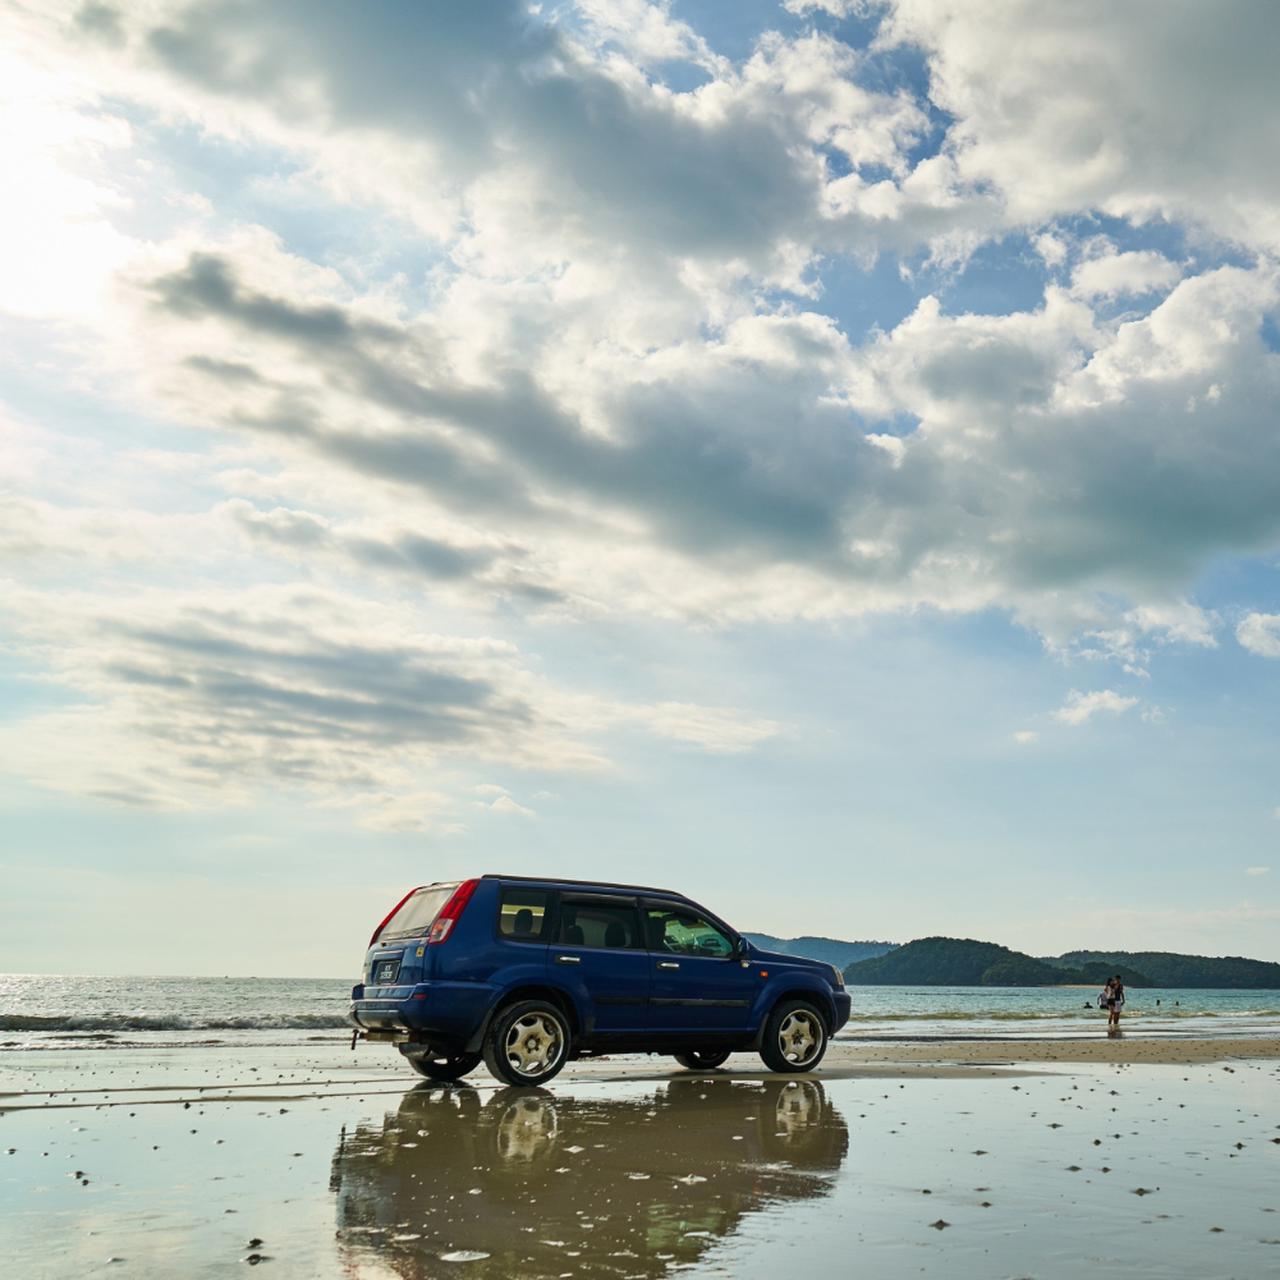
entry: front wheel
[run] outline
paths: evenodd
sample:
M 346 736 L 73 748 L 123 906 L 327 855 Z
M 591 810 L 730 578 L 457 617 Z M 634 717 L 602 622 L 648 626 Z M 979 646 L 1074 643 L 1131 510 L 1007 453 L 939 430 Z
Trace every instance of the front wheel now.
M 454 1082 L 471 1073 L 480 1064 L 482 1055 L 478 1053 L 466 1053 L 450 1056 L 414 1053 L 403 1055 L 415 1071 L 426 1078 L 442 1082 Z
M 678 1064 L 690 1070 L 712 1070 L 723 1064 L 730 1055 L 730 1050 L 707 1049 L 709 1050 L 691 1050 L 673 1055 Z
M 517 1003 L 499 1011 L 493 1020 L 485 1039 L 483 1057 L 488 1070 L 499 1080 L 513 1086 L 538 1085 L 554 1077 L 564 1066 L 571 1050 L 571 1035 L 566 1017 L 558 1007 L 548 1001 L 532 1000 Z
M 766 1066 L 776 1072 L 806 1072 L 816 1067 L 824 1055 L 827 1047 L 827 1031 L 822 1015 L 814 1005 L 802 1000 L 785 1000 L 775 1007 L 767 1021 L 759 1052 Z

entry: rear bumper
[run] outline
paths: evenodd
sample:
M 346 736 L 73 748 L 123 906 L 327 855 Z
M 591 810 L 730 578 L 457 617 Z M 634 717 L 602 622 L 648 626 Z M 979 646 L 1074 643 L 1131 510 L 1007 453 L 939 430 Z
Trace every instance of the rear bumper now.
M 436 982 L 404 987 L 354 987 L 347 1020 L 356 1028 L 367 1032 L 404 1033 L 396 1037 L 407 1043 L 421 1043 L 444 1049 L 461 1049 L 481 1030 L 497 992 L 487 984 Z

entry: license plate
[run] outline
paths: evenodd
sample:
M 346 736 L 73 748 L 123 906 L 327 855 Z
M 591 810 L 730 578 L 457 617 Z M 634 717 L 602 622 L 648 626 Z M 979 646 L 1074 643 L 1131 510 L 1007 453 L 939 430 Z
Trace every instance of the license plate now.
M 374 981 L 378 985 L 394 983 L 398 974 L 399 964 L 399 959 L 392 959 L 378 962 L 375 969 Z

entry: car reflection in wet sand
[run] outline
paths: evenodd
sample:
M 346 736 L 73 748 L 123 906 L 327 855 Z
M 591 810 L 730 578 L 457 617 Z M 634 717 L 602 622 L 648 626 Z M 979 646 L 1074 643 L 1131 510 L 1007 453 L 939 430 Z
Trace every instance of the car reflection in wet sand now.
M 603 1276 L 653 1277 L 699 1260 L 749 1214 L 827 1194 L 849 1146 L 846 1123 L 815 1080 L 751 1082 L 701 1078 L 675 1081 L 637 1096 L 608 1099 L 559 1095 L 528 1089 L 508 1089 L 488 1098 L 471 1088 L 423 1086 L 407 1094 L 397 1112 L 379 1125 L 344 1133 L 333 1161 L 333 1188 L 337 1195 L 338 1246 L 351 1273 L 393 1274 L 409 1280 L 441 1274 L 440 1262 L 468 1262 L 465 1273 L 474 1276 L 562 1276 L 570 1272 Z

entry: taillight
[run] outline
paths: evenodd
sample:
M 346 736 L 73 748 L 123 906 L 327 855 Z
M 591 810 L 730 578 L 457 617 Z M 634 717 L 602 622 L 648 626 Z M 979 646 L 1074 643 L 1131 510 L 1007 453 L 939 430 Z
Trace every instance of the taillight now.
M 448 938 L 456 920 L 460 917 L 479 883 L 479 879 L 471 879 L 461 883 L 446 902 L 429 929 L 426 939 L 427 944 L 441 943 Z
M 387 925 L 414 893 L 424 886 L 419 886 L 412 889 L 402 897 L 380 923 L 373 933 L 368 944 L 370 948 L 374 945 Z

